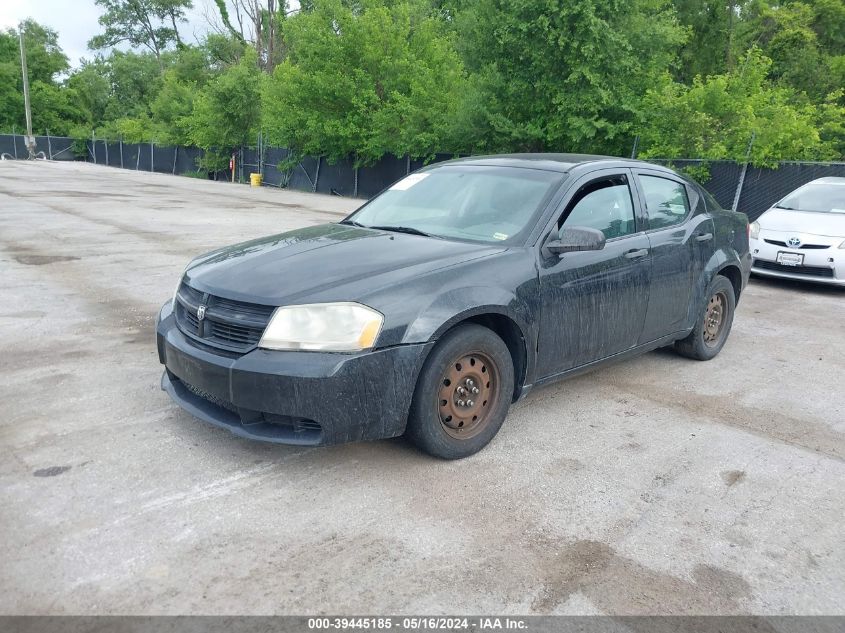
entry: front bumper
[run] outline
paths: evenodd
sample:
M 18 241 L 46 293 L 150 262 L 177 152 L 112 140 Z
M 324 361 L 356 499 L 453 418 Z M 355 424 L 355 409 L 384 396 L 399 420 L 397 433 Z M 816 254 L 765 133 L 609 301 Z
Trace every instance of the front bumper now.
M 263 350 L 258 348 L 244 355 L 229 354 L 200 346 L 183 335 L 177 327 L 168 302 L 160 311 L 156 326 L 159 360 L 166 366 L 160 386 L 182 407 L 196 417 L 227 429 L 241 437 L 279 443 L 301 445 L 320 445 L 393 437 L 403 434 L 417 376 L 431 343 L 400 346 L 355 354 Z
M 750 239 L 750 247 L 752 258 L 751 272 L 756 275 L 786 279 L 798 280 L 830 285 L 845 286 L 845 250 L 837 248 L 841 240 L 807 235 L 800 235 L 803 244 L 812 244 L 828 248 L 794 248 L 771 243 L 765 240 L 785 242 L 792 234 L 762 230 L 759 239 Z M 789 266 L 778 264 L 778 253 L 803 255 L 803 266 Z

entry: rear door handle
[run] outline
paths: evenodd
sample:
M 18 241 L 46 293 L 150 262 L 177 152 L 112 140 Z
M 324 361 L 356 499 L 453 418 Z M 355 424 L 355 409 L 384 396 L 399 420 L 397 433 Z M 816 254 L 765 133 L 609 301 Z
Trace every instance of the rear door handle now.
M 625 258 L 632 259 L 640 258 L 648 255 L 648 249 L 634 249 L 626 252 L 624 255 Z
M 705 242 L 710 240 L 713 238 L 713 234 L 709 232 L 708 233 L 698 234 L 695 238 L 696 241 L 701 242 Z

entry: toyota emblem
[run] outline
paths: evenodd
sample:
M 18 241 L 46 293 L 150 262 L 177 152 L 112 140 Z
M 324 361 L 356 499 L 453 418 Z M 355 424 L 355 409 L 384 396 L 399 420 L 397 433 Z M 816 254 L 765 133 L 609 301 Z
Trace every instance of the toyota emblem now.
M 787 245 L 791 247 L 796 248 L 800 247 L 801 243 L 800 239 L 796 237 L 792 237 L 787 240 Z

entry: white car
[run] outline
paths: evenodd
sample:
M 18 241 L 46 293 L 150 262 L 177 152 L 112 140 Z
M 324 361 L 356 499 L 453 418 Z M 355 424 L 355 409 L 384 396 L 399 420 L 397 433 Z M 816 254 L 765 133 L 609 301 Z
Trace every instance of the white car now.
M 845 177 L 827 177 L 815 180 L 795 190 L 773 206 L 750 225 L 750 247 L 752 258 L 752 273 L 763 276 L 803 280 L 834 285 L 845 286 Z

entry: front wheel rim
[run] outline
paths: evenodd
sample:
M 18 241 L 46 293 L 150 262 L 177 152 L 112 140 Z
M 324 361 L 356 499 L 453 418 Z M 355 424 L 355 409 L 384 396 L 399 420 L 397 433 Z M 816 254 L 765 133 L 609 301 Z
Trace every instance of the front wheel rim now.
M 720 339 L 725 326 L 728 307 L 727 295 L 724 292 L 720 291 L 712 295 L 708 303 L 704 318 L 703 341 L 709 347 L 714 347 L 718 345 Z
M 500 391 L 500 381 L 498 367 L 488 355 L 481 352 L 473 352 L 462 355 L 447 366 L 442 375 L 437 396 L 437 409 L 441 427 L 452 438 L 463 440 L 475 437 L 487 427 L 492 417 L 492 412 L 498 400 Z

